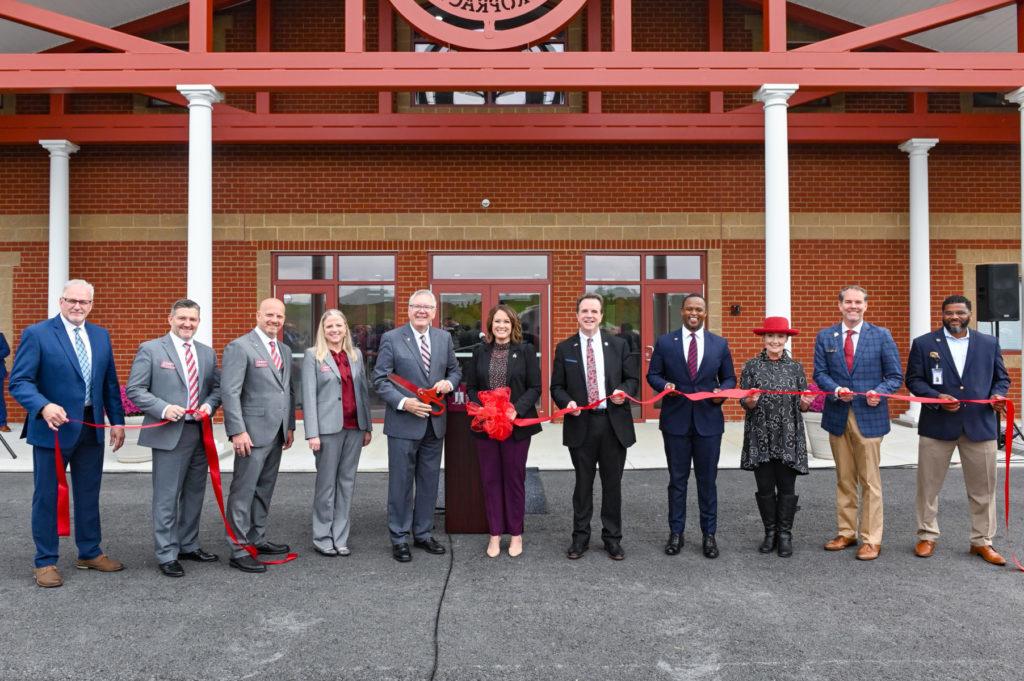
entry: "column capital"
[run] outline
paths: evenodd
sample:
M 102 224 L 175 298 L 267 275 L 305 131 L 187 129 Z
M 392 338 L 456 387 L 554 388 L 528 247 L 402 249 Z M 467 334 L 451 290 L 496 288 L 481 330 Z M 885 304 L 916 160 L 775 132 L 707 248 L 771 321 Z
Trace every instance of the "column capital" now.
M 912 156 L 926 156 L 929 150 L 939 143 L 939 139 L 935 138 L 911 138 L 898 146 L 899 150 L 907 153 Z
M 786 105 L 790 97 L 799 89 L 799 85 L 795 84 L 764 84 L 753 95 L 754 100 L 763 102 L 765 107 L 776 105 Z
M 56 139 L 52 140 L 39 140 L 39 144 L 50 152 L 51 157 L 55 156 L 62 157 L 67 157 L 71 154 L 80 150 L 80 147 L 65 139 Z
M 1024 87 L 1021 87 L 1005 95 L 1005 99 L 1010 102 L 1018 105 L 1023 112 L 1024 110 Z
M 224 98 L 222 93 L 218 92 L 216 88 L 210 84 L 180 84 L 175 87 L 188 101 L 190 107 L 194 105 L 210 107 L 216 103 L 222 102 Z

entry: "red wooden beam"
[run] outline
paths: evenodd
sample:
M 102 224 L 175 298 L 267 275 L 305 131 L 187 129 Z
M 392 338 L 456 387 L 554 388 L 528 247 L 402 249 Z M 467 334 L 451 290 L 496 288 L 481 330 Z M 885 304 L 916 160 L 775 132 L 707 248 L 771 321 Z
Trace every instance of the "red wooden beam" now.
M 1017 0 L 1016 15 L 1016 25 L 1017 47 L 1017 52 L 1024 52 L 1024 0 Z
M 616 52 L 632 52 L 632 0 L 612 0 L 612 50 Z
M 378 51 L 390 53 L 393 49 L 394 17 L 394 10 L 390 2 L 384 2 L 378 1 Z M 393 110 L 393 94 L 388 91 L 378 91 L 378 114 L 391 114 Z
M 552 53 L 485 52 L 420 53 L 219 53 L 130 54 L 108 53 L 13 55 L 0 53 L 0 92 L 132 92 L 173 89 L 178 83 L 211 83 L 223 91 L 342 91 L 465 90 L 671 90 L 675 91 L 754 90 L 764 83 L 791 82 L 809 90 L 872 91 L 1010 91 L 1024 81 L 1024 53 L 816 53 L 795 51 L 783 53 L 713 52 Z
M 724 0 L 708 0 L 708 51 L 717 52 L 724 51 Z M 724 93 L 720 91 L 711 91 L 709 95 L 709 112 L 714 113 L 724 112 Z
M 786 14 L 787 4 L 786 0 L 764 0 L 763 11 L 763 39 L 765 51 L 774 52 L 785 52 L 787 48 L 787 19 Z
M 801 51 L 826 52 L 841 52 L 873 46 L 890 39 L 904 37 L 949 24 L 1013 4 L 1017 0 L 952 0 L 943 4 L 899 17 L 803 47 Z
M 102 26 L 15 0 L 3 0 L 0 4 L 0 18 L 61 36 L 85 41 L 93 45 L 126 52 L 175 53 L 179 50 Z
M 476 114 L 214 114 L 213 137 L 217 143 L 706 143 L 763 143 L 763 114 L 749 114 L 726 117 L 716 114 L 519 114 L 515 116 L 483 116 Z M 1019 117 L 1015 113 L 1002 115 L 938 114 L 804 114 L 789 117 L 789 139 L 795 143 L 897 144 L 913 136 L 938 137 L 945 143 L 1016 143 L 1019 137 Z M 39 139 L 68 138 L 80 143 L 187 143 L 188 114 L 138 115 L 89 115 L 9 115 L 0 131 L 0 144 L 35 144 Z
M 600 52 L 602 48 L 601 0 L 588 0 L 586 8 L 587 52 Z M 587 113 L 601 113 L 602 107 L 602 93 L 598 91 L 588 91 L 587 96 Z
M 189 52 L 213 52 L 213 8 L 210 0 L 189 0 Z
M 364 0 L 344 0 L 345 10 L 345 30 L 344 47 L 346 52 L 365 52 L 365 43 Z
M 271 0 L 256 0 L 255 14 L 256 52 L 271 52 L 272 12 Z M 265 114 L 270 113 L 271 105 L 271 97 L 269 91 L 257 91 L 255 98 L 255 109 L 257 114 Z

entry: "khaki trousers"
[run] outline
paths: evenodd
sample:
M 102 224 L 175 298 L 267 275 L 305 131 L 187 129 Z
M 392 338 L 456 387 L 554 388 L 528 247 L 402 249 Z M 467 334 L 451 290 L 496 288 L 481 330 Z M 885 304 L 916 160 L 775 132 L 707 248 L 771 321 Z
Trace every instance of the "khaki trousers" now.
M 950 463 L 953 450 L 959 449 L 971 520 L 971 545 L 976 546 L 990 545 L 997 528 L 997 514 L 995 493 L 996 483 L 996 455 L 997 445 L 995 440 L 975 442 L 964 436 L 952 441 L 933 439 L 921 436 L 919 440 L 919 459 L 917 472 L 916 513 L 918 530 L 917 535 L 920 540 L 936 540 L 940 534 L 937 521 L 938 509 L 938 498 Z
M 879 468 L 881 437 L 873 438 L 864 437 L 859 429 L 854 412 L 851 407 L 844 434 L 840 436 L 830 434 L 829 438 L 837 475 L 836 505 L 838 534 L 848 538 L 860 538 L 863 543 L 881 545 L 883 529 L 883 505 L 880 472 Z M 858 508 L 860 508 L 860 522 L 858 531 Z M 858 503 L 858 486 L 860 490 L 861 503 Z

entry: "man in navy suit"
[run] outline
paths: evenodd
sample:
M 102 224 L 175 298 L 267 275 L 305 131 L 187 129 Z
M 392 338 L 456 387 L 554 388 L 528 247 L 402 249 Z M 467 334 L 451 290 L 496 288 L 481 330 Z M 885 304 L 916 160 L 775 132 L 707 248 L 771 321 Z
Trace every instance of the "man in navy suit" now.
M 694 402 L 685 397 L 671 394 L 663 399 L 659 422 L 663 436 L 670 478 L 668 492 L 669 537 L 664 549 L 667 555 L 677 555 L 684 544 L 687 487 L 692 462 L 697 487 L 704 556 L 713 559 L 720 555 L 716 540 L 717 522 L 717 473 L 724 422 L 721 405 L 724 399 L 713 399 Z M 682 327 L 658 338 L 649 366 L 647 381 L 655 391 L 674 389 L 684 393 L 713 392 L 733 388 L 738 384 L 727 340 L 706 330 L 707 302 L 700 294 L 690 294 L 685 297 L 681 307 Z
M 59 300 L 60 314 L 25 329 L 21 336 L 10 378 L 10 392 L 28 413 L 22 435 L 33 447 L 34 491 L 32 505 L 32 530 L 36 548 L 34 575 L 40 587 L 59 587 L 64 582 L 56 566 L 59 555 L 57 524 L 57 483 L 55 463 L 55 437 L 59 439 L 65 466 L 69 463 L 74 500 L 75 539 L 78 550 L 77 568 L 113 572 L 123 569 L 123 564 L 104 555 L 100 548 L 99 495 L 104 456 L 103 433 L 101 429 L 83 426 L 81 420 L 103 425 L 106 416 L 114 426 L 124 426 L 124 415 L 109 334 L 105 329 L 85 322 L 93 306 L 93 286 L 83 280 L 71 280 L 65 286 Z M 125 437 L 123 427 L 113 427 L 110 439 L 114 452 L 121 448 Z
M 11 432 L 7 422 L 8 417 L 4 393 L 4 385 L 7 374 L 6 358 L 10 355 L 10 347 L 3 333 L 0 331 L 0 432 Z
M 996 486 L 997 412 L 1002 413 L 1010 383 L 997 338 L 969 329 L 972 302 L 962 295 L 951 295 L 942 302 L 942 329 L 918 337 L 913 341 L 906 372 L 906 385 L 915 396 L 946 398 L 949 404 L 923 406 L 919 422 L 919 457 L 917 473 L 916 514 L 918 528 L 915 555 L 926 558 L 933 555 L 938 535 L 938 499 L 954 448 L 959 450 L 971 516 L 970 552 L 995 565 L 1005 565 L 1006 560 L 990 546 L 996 530 Z M 957 400 L 997 399 L 992 405 L 962 403 Z
M 889 330 L 864 321 L 868 292 L 860 286 L 847 286 L 840 291 L 838 298 L 842 321 L 819 332 L 815 341 L 814 360 L 814 380 L 821 390 L 833 393 L 826 399 L 821 427 L 829 432 L 837 479 L 837 536 L 825 544 L 825 550 L 838 551 L 857 544 L 858 532 L 863 543 L 855 556 L 861 560 L 873 560 L 879 556 L 883 529 L 883 501 L 879 466 L 881 440 L 891 430 L 887 400 L 878 394 L 891 394 L 901 387 L 903 377 L 898 349 Z M 858 485 L 861 491 L 862 503 L 858 503 Z M 858 507 L 860 511 L 860 526 L 858 531 Z M 852 393 L 867 393 L 863 397 Z

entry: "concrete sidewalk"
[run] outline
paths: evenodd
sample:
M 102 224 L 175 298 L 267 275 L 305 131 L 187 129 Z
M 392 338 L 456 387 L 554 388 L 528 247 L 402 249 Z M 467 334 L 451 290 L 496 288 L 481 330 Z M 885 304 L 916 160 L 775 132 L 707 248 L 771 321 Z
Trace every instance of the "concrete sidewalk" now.
M 541 433 L 533 438 L 527 465 L 544 470 L 572 470 L 568 450 L 561 444 L 562 428 L 561 424 L 547 424 Z M 666 468 L 662 439 L 656 422 L 636 423 L 637 443 L 628 450 L 626 470 L 661 469 Z M 917 429 L 894 423 L 890 434 L 883 439 L 881 467 L 917 465 Z M 138 431 L 129 431 L 126 445 L 116 454 L 107 449 L 105 472 L 151 472 L 150 449 L 136 445 Z M 32 468 L 31 448 L 20 438 L 21 424 L 11 424 L 12 432 L 3 436 L 17 455 L 18 459 L 11 459 L 5 450 L 0 449 L 0 472 L 30 472 Z M 283 455 L 281 470 L 288 472 L 315 472 L 314 456 L 304 438 L 303 424 L 299 422 L 295 445 Z M 387 470 L 387 443 L 380 424 L 376 424 L 372 443 L 363 450 L 359 467 L 359 472 L 382 472 Z M 726 423 L 719 469 L 738 469 L 743 438 L 743 422 Z M 224 471 L 233 471 L 233 456 L 222 424 L 214 426 Z M 831 459 L 812 458 L 809 463 L 812 468 L 834 468 Z

